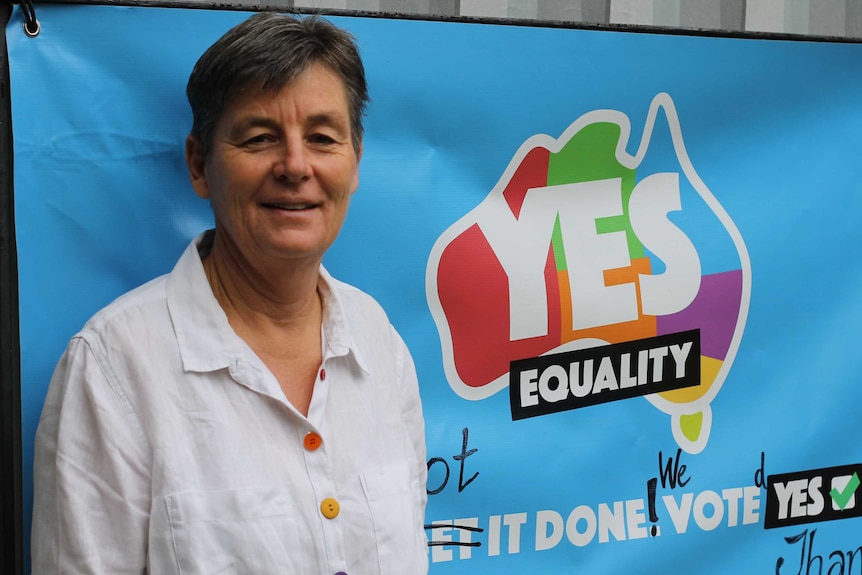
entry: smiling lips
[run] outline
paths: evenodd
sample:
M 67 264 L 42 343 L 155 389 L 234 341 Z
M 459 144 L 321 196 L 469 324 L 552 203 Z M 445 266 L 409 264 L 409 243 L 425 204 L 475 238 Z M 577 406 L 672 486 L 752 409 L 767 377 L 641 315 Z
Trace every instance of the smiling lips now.
M 318 206 L 315 204 L 296 204 L 274 203 L 263 203 L 262 206 L 268 209 L 273 209 L 291 211 L 300 211 L 310 209 Z

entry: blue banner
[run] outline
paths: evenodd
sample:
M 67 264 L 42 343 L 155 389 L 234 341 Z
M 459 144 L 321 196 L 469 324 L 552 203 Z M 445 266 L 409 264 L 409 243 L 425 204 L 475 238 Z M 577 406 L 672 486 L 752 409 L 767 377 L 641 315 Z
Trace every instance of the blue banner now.
M 862 573 L 862 461 L 858 327 L 862 322 L 862 272 L 857 251 L 862 242 L 862 44 L 712 37 L 338 16 L 332 20 L 356 34 L 368 72 L 371 94 L 360 180 L 344 229 L 324 262 L 333 275 L 370 293 L 383 305 L 415 356 L 426 417 L 429 465 L 427 522 L 431 573 L 756 573 L 842 575 Z M 192 122 L 183 89 L 192 65 L 205 48 L 247 13 L 182 9 L 43 5 L 38 10 L 41 34 L 28 39 L 17 11 L 7 30 L 11 70 L 20 305 L 25 470 L 32 467 L 33 436 L 51 372 L 68 340 L 94 312 L 125 291 L 169 270 L 192 237 L 213 224 L 209 206 L 192 194 L 183 158 L 183 142 Z M 28 531 L 32 488 L 29 474 L 24 479 Z

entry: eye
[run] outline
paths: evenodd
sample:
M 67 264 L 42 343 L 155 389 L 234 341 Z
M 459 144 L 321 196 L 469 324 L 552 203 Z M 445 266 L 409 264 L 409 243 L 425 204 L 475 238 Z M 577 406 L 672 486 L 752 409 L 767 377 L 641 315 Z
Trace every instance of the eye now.
M 261 134 L 256 134 L 246 139 L 243 143 L 244 146 L 250 147 L 259 146 L 270 143 L 276 141 L 276 139 L 274 135 L 267 133 L 259 133 Z
M 337 141 L 332 137 L 324 133 L 313 133 L 308 139 L 310 143 L 323 146 L 328 146 L 336 143 Z

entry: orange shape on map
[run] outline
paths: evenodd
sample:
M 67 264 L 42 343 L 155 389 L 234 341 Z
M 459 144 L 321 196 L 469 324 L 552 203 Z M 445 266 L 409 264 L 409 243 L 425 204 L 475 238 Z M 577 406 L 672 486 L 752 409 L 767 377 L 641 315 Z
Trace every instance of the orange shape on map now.
M 572 329 L 572 306 L 569 279 L 567 271 L 557 271 L 559 287 L 562 323 L 561 328 L 561 344 L 576 340 L 587 338 L 595 338 L 603 340 L 609 343 L 618 343 L 656 336 L 656 316 L 643 316 L 639 278 L 641 274 L 646 275 L 651 275 L 651 267 L 649 258 L 639 258 L 631 261 L 631 266 L 604 271 L 605 286 L 619 285 L 631 283 L 635 284 L 638 304 L 638 319 L 632 321 L 591 328 L 576 330 Z

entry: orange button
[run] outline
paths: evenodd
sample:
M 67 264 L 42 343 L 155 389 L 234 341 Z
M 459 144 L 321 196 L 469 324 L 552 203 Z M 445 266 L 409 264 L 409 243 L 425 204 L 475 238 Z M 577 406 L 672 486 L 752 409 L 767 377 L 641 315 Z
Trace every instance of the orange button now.
M 322 439 L 319 434 L 313 432 L 309 432 L 304 439 L 304 447 L 309 451 L 314 451 L 318 449 L 322 444 Z
M 328 519 L 333 519 L 339 514 L 340 510 L 340 506 L 337 500 L 333 498 L 325 498 L 321 503 L 320 508 L 323 515 Z

